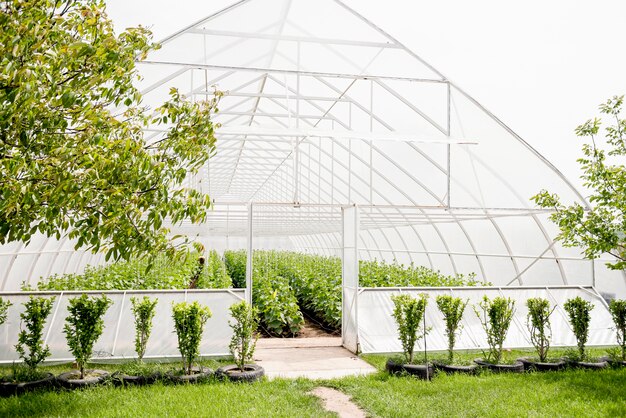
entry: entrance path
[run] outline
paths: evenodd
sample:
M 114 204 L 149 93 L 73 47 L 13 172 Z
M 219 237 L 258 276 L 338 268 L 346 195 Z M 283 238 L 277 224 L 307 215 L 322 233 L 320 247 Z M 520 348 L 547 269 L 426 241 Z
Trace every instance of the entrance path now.
M 276 377 L 289 378 L 305 377 L 311 379 L 327 379 L 368 374 L 376 372 L 375 368 L 341 346 L 341 337 L 320 337 L 318 338 L 263 338 L 258 340 L 257 346 L 254 357 L 256 363 L 264 368 L 266 376 L 271 379 Z

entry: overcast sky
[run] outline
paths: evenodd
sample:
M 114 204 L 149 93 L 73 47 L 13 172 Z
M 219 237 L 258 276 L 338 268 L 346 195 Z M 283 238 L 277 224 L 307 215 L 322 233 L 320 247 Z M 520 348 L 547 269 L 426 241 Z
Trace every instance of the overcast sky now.
M 626 64 L 624 23 L 626 19 L 626 0 L 535 0 L 513 1 L 491 0 L 344 0 L 347 4 L 403 43 L 479 101 L 549 159 L 578 185 L 578 170 L 575 160 L 579 154 L 580 142 L 573 134 L 574 127 L 597 114 L 597 105 L 609 97 L 626 93 Z M 140 24 L 151 27 L 157 40 L 185 26 L 230 4 L 233 0 L 181 0 L 177 2 L 158 0 L 107 0 L 109 14 L 119 29 Z

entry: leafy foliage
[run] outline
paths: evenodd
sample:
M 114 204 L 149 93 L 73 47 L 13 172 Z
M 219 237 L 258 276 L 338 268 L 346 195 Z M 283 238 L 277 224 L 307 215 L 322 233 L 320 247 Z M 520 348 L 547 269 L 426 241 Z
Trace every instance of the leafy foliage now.
M 592 303 L 585 300 L 580 297 L 575 297 L 577 298 L 568 299 L 563 306 L 569 317 L 569 321 L 577 341 L 578 351 L 578 355 L 581 360 L 586 359 L 585 346 L 588 338 L 590 319 L 590 311 L 595 307 Z
M 338 330 L 341 326 L 342 275 L 340 258 L 284 251 L 255 251 L 253 261 L 254 274 L 253 293 L 254 304 L 259 307 L 262 325 L 272 335 L 291 335 L 298 332 L 302 323 L 301 308 L 330 330 Z M 475 278 L 475 274 L 448 276 L 425 267 L 411 265 L 407 267 L 397 263 L 387 263 L 375 261 L 360 261 L 360 284 L 367 287 L 400 286 L 473 286 L 481 284 Z M 245 287 L 246 251 L 226 251 L 224 257 L 229 274 L 233 279 L 233 285 Z
M 623 96 L 615 96 L 600 106 L 600 112 L 613 123 L 604 130 L 604 142 L 599 137 L 602 120 L 596 118 L 588 121 L 576 128 L 576 134 L 581 137 L 590 139 L 590 143 L 584 143 L 582 149 L 584 156 L 578 160 L 583 173 L 581 177 L 585 186 L 593 192 L 589 197 L 592 208 L 588 210 L 578 203 L 568 206 L 564 205 L 557 195 L 544 190 L 532 198 L 538 205 L 555 210 L 550 219 L 560 227 L 558 238 L 567 246 L 581 246 L 586 257 L 593 259 L 607 253 L 615 257 L 616 261 L 606 264 L 610 268 L 623 271 L 626 267 L 626 168 L 623 163 L 626 152 L 626 119 L 622 119 Z
M 158 301 L 155 297 L 154 301 L 145 295 L 141 300 L 131 296 L 132 309 L 131 307 L 135 320 L 135 349 L 138 356 L 138 361 L 141 362 L 145 354 L 148 339 L 149 339 L 152 327 L 152 323 L 155 313 L 155 309 Z
M 175 330 L 178 340 L 178 347 L 182 357 L 183 367 L 183 372 L 188 375 L 192 374 L 192 366 L 199 354 L 199 347 L 206 322 L 213 315 L 208 307 L 202 305 L 195 300 L 193 303 L 183 302 L 173 304 L 173 315 Z
M 38 365 L 50 355 L 50 351 L 48 346 L 44 345 L 43 334 L 43 330 L 46 321 L 52 309 L 54 298 L 43 298 L 30 296 L 28 301 L 24 304 L 25 310 L 20 315 L 21 320 L 25 325 L 25 329 L 21 329 L 18 335 L 18 343 L 15 347 L 20 357 L 27 366 L 32 369 L 36 369 Z
M 1 296 L 0 298 L 0 325 L 4 324 L 7 318 L 8 310 L 8 308 L 13 305 L 12 304 L 9 300 L 4 300 Z
M 246 363 L 252 361 L 258 337 L 256 333 L 258 325 L 258 310 L 254 307 L 250 306 L 247 302 L 243 301 L 231 306 L 230 311 L 234 321 L 230 323 L 233 333 L 229 347 L 229 349 L 234 358 L 237 365 L 242 372 Z
M 621 352 L 621 361 L 626 361 L 626 300 L 612 300 L 609 305 L 609 309 L 614 323 L 617 337 L 617 341 L 619 348 Z
M 491 300 L 485 295 L 482 300 L 478 305 L 478 307 L 474 306 L 474 310 L 480 321 L 487 335 L 487 339 L 489 350 L 487 356 L 487 360 L 496 364 L 501 361 L 503 344 L 505 340 L 515 311 L 514 307 L 515 301 L 509 298 L 497 297 Z
M 64 328 L 68 345 L 80 369 L 80 378 L 85 379 L 84 367 L 91 356 L 94 344 L 101 335 L 103 331 L 104 325 L 103 317 L 113 301 L 104 295 L 99 298 L 91 298 L 84 294 L 79 297 L 69 299 L 68 314 Z
M 439 295 L 436 299 L 436 301 L 438 308 L 443 315 L 446 326 L 446 335 L 448 339 L 448 361 L 453 364 L 454 358 L 454 348 L 457 336 L 460 334 L 461 328 L 461 322 L 464 311 L 469 301 L 449 295 Z
M 246 250 L 239 250 L 237 251 L 225 251 L 224 255 L 224 259 L 227 271 L 231 278 L 233 287 L 238 288 L 246 288 Z
M 67 233 L 79 247 L 106 252 L 106 259 L 129 259 L 133 255 L 165 252 L 170 256 L 175 255 L 186 240 L 171 239 L 163 222 L 167 217 L 175 224 L 184 219 L 197 223 L 204 221 L 211 202 L 207 195 L 184 186 L 184 180 L 203 166 L 215 151 L 214 125 L 210 119 L 216 111 L 220 92 L 212 100 L 189 102 L 173 88 L 167 101 L 155 109 L 143 108 L 141 93 L 132 83 L 139 78 L 135 64 L 158 46 L 151 43 L 151 33 L 143 27 L 130 28 L 116 36 L 112 23 L 106 14 L 104 0 L 30 0 L 8 0 L 0 3 L 0 177 L 0 244 L 15 241 L 29 242 L 33 234 L 40 233 L 58 238 Z M 144 137 L 145 127 L 164 130 L 161 136 L 151 139 Z
M 551 330 L 550 317 L 556 307 L 551 309 L 549 300 L 541 298 L 530 298 L 525 302 L 528 308 L 527 325 L 530 333 L 531 341 L 538 355 L 540 362 L 546 362 L 550 346 L 551 334 Z
M 98 267 L 87 267 L 82 275 L 72 274 L 56 275 L 39 282 L 37 286 L 39 290 L 102 290 L 181 289 L 189 288 L 192 280 L 197 271 L 197 261 L 199 256 L 198 252 L 190 252 L 183 258 L 171 258 L 166 255 L 158 255 L 153 258 L 133 259 Z M 230 288 L 230 279 L 225 272 L 225 266 L 219 257 L 210 256 L 208 261 L 201 270 L 196 288 Z M 219 271 L 221 275 L 215 275 L 215 270 Z
M 414 349 L 416 342 L 425 336 L 427 330 L 423 329 L 422 322 L 427 302 L 427 295 L 421 294 L 418 299 L 407 294 L 393 295 L 392 300 L 394 304 L 393 316 L 397 325 L 399 337 L 403 350 L 406 363 L 412 364 L 414 356 Z M 420 326 L 422 329 L 420 333 Z

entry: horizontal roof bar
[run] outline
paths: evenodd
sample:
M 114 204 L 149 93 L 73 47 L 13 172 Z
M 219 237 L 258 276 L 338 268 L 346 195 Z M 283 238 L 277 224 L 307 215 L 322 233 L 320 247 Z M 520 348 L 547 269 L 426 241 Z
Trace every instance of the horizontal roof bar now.
M 402 49 L 402 47 L 390 42 L 377 42 L 328 38 L 324 38 L 308 36 L 298 36 L 279 34 L 258 33 L 240 32 L 231 31 L 213 30 L 195 28 L 187 30 L 187 33 L 214 36 L 231 37 L 235 37 L 253 39 L 264 39 L 269 40 L 293 42 L 314 43 L 330 45 L 343 45 L 364 47 L 385 48 Z
M 184 68 L 206 70 L 243 71 L 254 72 L 284 74 L 289 74 L 314 77 L 324 77 L 369 80 L 391 80 L 413 82 L 438 83 L 448 83 L 448 80 L 439 79 L 417 78 L 397 76 L 392 76 L 365 74 L 331 73 L 326 72 L 304 71 L 300 70 L 280 69 L 253 67 L 218 65 L 213 65 L 205 64 L 163 61 L 149 60 L 137 61 L 138 64 L 174 66 Z

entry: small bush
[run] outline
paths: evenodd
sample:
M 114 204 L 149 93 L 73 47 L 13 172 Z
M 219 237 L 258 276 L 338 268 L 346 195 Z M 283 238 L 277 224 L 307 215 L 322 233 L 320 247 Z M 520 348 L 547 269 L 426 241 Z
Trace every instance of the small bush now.
M 173 304 L 173 315 L 175 330 L 178 340 L 178 347 L 182 357 L 183 367 L 183 372 L 188 375 L 192 374 L 192 366 L 199 354 L 199 348 L 205 324 L 212 314 L 209 308 L 200 304 L 196 301 L 192 303 L 182 302 Z
M 25 311 L 20 314 L 21 321 L 25 324 L 25 329 L 21 329 L 18 335 L 18 343 L 15 347 L 17 352 L 22 360 L 33 372 L 41 362 L 51 354 L 48 346 L 44 345 L 43 334 L 43 329 L 47 319 L 52 309 L 54 298 L 43 298 L 30 296 L 29 300 L 24 303 Z
M 489 348 L 487 355 L 487 360 L 497 364 L 501 361 L 503 344 L 506 338 L 514 313 L 514 300 L 509 298 L 497 297 L 491 300 L 485 295 L 482 302 L 478 304 L 479 309 L 474 305 L 474 310 L 480 321 L 487 335 L 487 340 Z
M 1 298 L 0 296 L 0 325 L 4 324 L 7 318 L 8 310 L 9 307 L 13 305 L 12 304 L 11 302 L 7 300 L 6 301 Z
M 621 361 L 626 361 L 626 300 L 614 300 L 610 302 L 609 308 L 615 327 L 617 337 L 617 341 L 619 348 L 621 351 Z
M 230 311 L 235 322 L 229 322 L 233 331 L 233 335 L 230 342 L 229 349 L 234 358 L 237 365 L 242 372 L 246 363 L 252 361 L 258 337 L 256 334 L 258 321 L 258 313 L 257 308 L 250 306 L 245 300 L 231 306 Z
M 70 299 L 68 309 L 69 315 L 66 319 L 66 323 L 64 327 L 64 331 L 71 352 L 74 356 L 80 370 L 80 378 L 84 379 L 85 375 L 84 371 L 84 367 L 92 354 L 94 344 L 101 335 L 104 327 L 104 322 L 102 318 L 110 306 L 112 301 L 104 295 L 99 298 L 91 298 L 84 294 L 82 296 Z
M 158 299 L 151 300 L 149 297 L 145 296 L 140 300 L 134 297 L 131 298 L 132 310 L 135 320 L 135 349 L 138 356 L 138 361 L 141 362 L 145 354 L 148 339 L 149 339 L 152 327 L 152 323 L 155 313 L 155 309 L 158 302 Z
M 590 311 L 594 308 L 593 304 L 579 297 L 566 300 L 564 307 L 569 316 L 569 320 L 577 341 L 579 359 L 582 360 L 586 359 L 585 346 L 588 338 L 590 319 Z
M 550 309 L 550 304 L 547 299 L 539 298 L 529 298 L 526 303 L 528 308 L 527 325 L 530 333 L 531 341 L 541 362 L 546 362 L 550 345 L 551 331 L 550 317 L 555 308 Z
M 405 360 L 409 364 L 413 363 L 414 357 L 414 348 L 417 341 L 425 336 L 426 330 L 422 328 L 420 333 L 421 323 L 424 315 L 427 302 L 427 295 L 421 294 L 418 299 L 406 294 L 400 294 L 391 297 L 394 304 L 393 316 L 396 322 Z
M 468 301 L 460 298 L 449 295 L 441 295 L 436 298 L 436 302 L 439 310 L 443 314 L 446 325 L 446 334 L 448 341 L 448 362 L 453 363 L 454 349 L 457 336 L 460 334 L 461 327 L 460 323 L 465 309 L 467 305 Z

